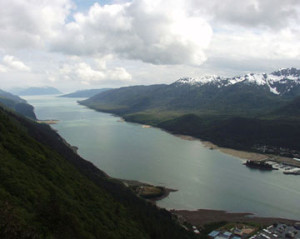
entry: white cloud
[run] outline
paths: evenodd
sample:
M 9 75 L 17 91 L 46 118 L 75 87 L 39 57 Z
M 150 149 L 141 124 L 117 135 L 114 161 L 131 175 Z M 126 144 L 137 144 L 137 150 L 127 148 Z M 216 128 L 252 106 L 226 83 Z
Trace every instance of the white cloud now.
M 83 81 L 87 82 L 98 81 L 102 81 L 105 79 L 105 75 L 102 71 L 98 71 L 91 68 L 91 66 L 86 63 L 82 62 L 83 63 L 79 63 L 76 65 L 75 66 L 76 69 L 74 69 L 78 77 Z
M 65 64 L 62 66 L 59 72 L 59 78 L 66 80 L 78 81 L 82 83 L 87 85 L 92 84 L 110 83 L 111 84 L 124 82 L 125 83 L 131 82 L 132 78 L 131 74 L 126 71 L 123 67 L 119 67 L 107 68 L 105 58 L 103 59 L 98 59 L 94 62 L 93 66 L 85 62 L 80 61 L 75 63 Z
M 2 73 L 7 72 L 7 68 L 3 65 L 0 64 L 0 72 Z
M 47 39 L 54 36 L 58 33 L 58 29 L 63 26 L 72 6 L 71 0 L 54 0 L 50 1 L 42 0 L 28 0 L 24 1 L 18 0 L 11 0 L 7 1 L 1 0 L 0 3 L 0 48 L 7 50 L 10 49 L 21 49 L 30 47 L 33 48 L 41 48 L 47 43 Z
M 53 50 L 64 52 L 77 55 L 113 54 L 122 58 L 137 60 L 155 64 L 191 64 L 200 65 L 206 60 L 205 51 L 208 48 L 212 34 L 212 29 L 202 16 L 191 16 L 183 9 L 184 1 L 171 1 L 155 0 L 151 1 L 143 0 L 135 0 L 130 3 L 116 4 L 102 6 L 96 3 L 92 6 L 87 14 L 78 13 L 74 17 L 75 21 L 67 24 L 62 34 L 57 35 L 52 46 Z
M 204 0 L 190 0 L 189 3 L 196 14 L 200 12 L 208 15 L 216 22 L 220 25 L 224 25 L 226 24 L 242 26 L 248 28 L 265 27 L 276 30 L 284 28 L 291 24 L 298 25 L 299 20 L 299 15 L 300 1 L 296 0 L 242 0 L 244 1 L 236 0 L 225 0 L 221 1 L 217 0 L 212 0 L 208 1 Z
M 28 72 L 32 70 L 21 61 L 17 59 L 13 56 L 9 55 L 5 55 L 3 58 L 3 62 L 6 66 L 7 67 L 11 70 L 20 71 L 28 71 Z
M 49 81 L 54 83 L 54 81 L 55 83 L 57 79 L 55 77 L 51 76 L 49 76 L 48 79 Z
M 209 54 L 212 56 L 226 57 L 232 59 L 238 60 L 242 60 L 246 58 L 250 58 L 270 60 L 275 59 L 296 59 L 300 57 L 300 47 L 299 40 L 300 34 L 298 33 L 292 32 L 288 29 L 279 31 L 275 34 L 271 34 L 268 32 L 263 32 L 258 34 L 250 31 L 240 31 L 239 34 L 235 32 L 216 33 L 211 43 L 212 47 Z
M 281 67 L 300 67 L 300 49 L 299 0 L 220 0 L 152 0 L 112 1 L 110 5 L 101 5 L 97 3 L 84 9 L 75 9 L 72 0 L 12 0 L 8 1 L 0 0 L 0 50 L 1 58 L 6 55 L 6 60 L 0 61 L 1 84 L 33 84 L 38 85 L 49 84 L 59 87 L 69 88 L 82 87 L 81 83 L 88 84 L 112 86 L 128 84 L 171 82 L 184 75 L 196 76 L 203 73 L 210 73 L 236 75 L 244 71 L 269 71 Z

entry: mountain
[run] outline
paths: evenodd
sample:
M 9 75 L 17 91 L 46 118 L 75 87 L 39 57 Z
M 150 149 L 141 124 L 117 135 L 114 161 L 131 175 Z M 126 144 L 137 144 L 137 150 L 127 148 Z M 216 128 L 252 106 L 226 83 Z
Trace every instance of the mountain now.
M 97 94 L 110 90 L 112 88 L 104 88 L 100 89 L 94 89 L 82 90 L 67 94 L 59 96 L 62 97 L 79 98 L 86 98 L 91 97 Z
M 142 86 L 127 87 L 111 90 L 100 95 L 97 95 L 83 102 L 86 104 L 97 104 L 100 110 L 103 110 L 99 105 L 103 105 L 104 110 L 112 110 L 117 113 L 132 113 L 144 110 L 183 111 L 206 111 L 208 114 L 213 112 L 227 114 L 243 114 L 248 115 L 249 111 L 253 114 L 273 110 L 277 107 L 282 106 L 295 96 L 300 95 L 300 83 L 299 70 L 293 68 L 289 69 L 284 69 L 268 74 L 248 74 L 244 76 L 229 78 L 224 78 L 217 76 L 207 76 L 196 79 L 194 78 L 182 78 L 170 85 Z
M 264 119 L 260 118 L 238 117 L 219 118 L 215 117 L 203 117 L 192 114 L 185 114 L 185 115 L 161 122 L 157 126 L 176 134 L 181 134 L 190 135 L 205 140 L 210 141 L 220 146 L 242 150 L 248 150 L 281 155 L 289 157 L 298 157 L 300 150 L 300 146 L 299 142 L 300 136 L 300 120 L 280 119 Z
M 33 95 L 46 95 L 61 94 L 61 92 L 55 88 L 51 87 L 30 87 L 30 88 L 19 90 L 19 91 L 15 93 L 22 96 Z
M 294 68 L 289 69 L 284 69 L 268 74 L 248 74 L 243 76 L 230 78 L 225 78 L 217 76 L 205 76 L 197 79 L 193 78 L 182 78 L 175 82 L 169 85 L 141 86 L 127 87 L 111 90 L 100 95 L 97 95 L 85 101 L 83 101 L 87 104 L 91 103 L 100 105 L 102 104 L 109 108 L 125 113 L 133 113 L 141 110 L 186 111 L 206 111 L 209 113 L 213 112 L 228 114 L 240 114 L 259 113 L 272 110 L 279 106 L 283 106 L 296 96 L 300 94 L 300 71 Z
M 285 69 L 281 69 L 277 71 L 273 72 L 269 74 L 263 73 L 258 74 L 252 73 L 247 74 L 243 76 L 239 76 L 231 78 L 226 78 L 218 76 L 206 76 L 199 78 L 183 78 L 178 80 L 175 84 L 184 85 L 184 84 L 193 85 L 198 87 L 209 84 L 211 85 L 215 85 L 219 88 L 226 87 L 233 85 L 243 83 L 241 84 L 256 85 L 268 89 L 271 93 L 279 95 L 289 95 L 293 96 L 299 94 L 300 75 L 300 71 L 295 68 L 287 68 Z
M 34 112 L 34 108 L 23 99 L 6 91 L 0 90 L 0 103 L 22 115 L 31 119 L 36 120 L 36 116 Z
M 153 238 L 194 238 L 193 233 L 189 233 L 178 224 L 169 212 L 139 198 L 128 188 L 117 180 L 110 178 L 91 163 L 83 159 L 72 150 L 58 134 L 45 124 L 38 124 L 6 110 L 0 106 L 0 164 L 0 238 L 92 238 L 143 238 L 148 239 Z
M 269 74 L 264 73 L 258 74 L 252 73 L 231 78 L 216 76 L 205 76 L 198 78 L 182 78 L 171 84 L 167 85 L 138 86 L 126 87 L 111 90 L 92 97 L 79 103 L 97 110 L 117 114 L 130 121 L 149 124 L 163 128 L 173 132 L 192 135 L 202 139 L 210 140 L 220 145 L 235 148 L 240 148 L 257 151 L 261 145 L 267 144 L 274 152 L 274 146 L 276 153 L 280 153 L 280 145 L 286 147 L 291 146 L 289 152 L 296 150 L 300 152 L 300 143 L 287 144 L 292 139 L 296 139 L 290 131 L 281 138 L 277 138 L 276 132 L 280 132 L 292 125 L 292 129 L 298 125 L 300 116 L 297 97 L 300 97 L 300 70 L 292 68 L 276 70 Z M 268 132 L 264 134 L 263 130 L 254 134 L 254 138 L 248 143 L 240 138 L 247 138 L 250 132 L 240 131 L 240 135 L 236 137 L 228 130 L 219 135 L 220 127 L 227 127 L 232 130 L 235 123 L 241 127 L 250 127 L 251 122 L 258 127 L 263 125 Z M 184 124 L 191 115 L 195 116 L 189 125 Z
M 277 109 L 273 112 L 270 113 L 271 116 L 275 117 L 277 116 L 287 118 L 293 118 L 291 117 L 299 118 L 300 116 L 300 96 L 295 97 L 297 98 L 292 99 L 294 100 L 288 102 L 288 103 L 281 107 Z

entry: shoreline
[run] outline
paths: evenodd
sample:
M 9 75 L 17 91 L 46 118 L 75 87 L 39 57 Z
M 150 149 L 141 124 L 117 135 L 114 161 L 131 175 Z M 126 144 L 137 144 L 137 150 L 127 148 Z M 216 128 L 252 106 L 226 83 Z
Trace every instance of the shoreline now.
M 259 217 L 252 213 L 248 212 L 237 213 L 224 211 L 225 210 L 201 209 L 191 211 L 187 210 L 170 209 L 164 208 L 173 214 L 180 218 L 181 217 L 185 219 L 188 222 L 195 225 L 202 225 L 215 222 L 219 222 L 223 220 L 230 222 L 253 222 L 260 223 L 264 225 L 269 225 L 276 222 L 291 223 L 297 222 L 293 219 L 273 217 Z M 198 138 L 188 135 L 176 134 L 162 128 L 149 124 L 152 127 L 157 128 L 168 133 L 185 140 L 195 141 L 200 141 L 203 145 L 203 146 L 212 150 L 217 150 L 225 154 L 233 156 L 242 161 L 250 160 L 261 161 L 268 159 L 268 160 L 283 164 L 291 165 L 293 166 L 300 167 L 300 162 L 291 158 L 281 156 L 277 155 L 265 154 L 253 152 L 238 150 L 230 148 L 225 148 L 217 145 L 211 142 L 202 140 Z M 89 108 L 98 112 L 107 113 L 113 116 L 120 118 L 119 122 L 125 122 L 137 124 L 142 125 L 149 125 L 144 122 L 144 123 L 127 120 L 120 115 L 111 112 L 103 111 L 84 105 L 85 107 Z M 142 198 L 145 200 L 151 201 L 155 204 L 156 201 L 161 200 L 167 197 L 171 192 L 175 192 L 178 190 L 169 189 L 164 187 L 166 190 L 164 194 L 156 199 L 148 199 Z M 131 182 L 137 183 L 140 185 L 149 185 L 149 184 L 140 182 L 133 180 L 116 179 L 123 183 L 126 187 L 126 183 Z M 158 186 L 150 185 L 156 187 Z
M 245 223 L 258 223 L 262 225 L 270 225 L 274 223 L 279 223 L 277 222 L 289 224 L 297 222 L 297 220 L 283 218 L 275 217 L 261 217 L 257 216 L 252 213 L 237 213 L 229 212 L 222 210 L 204 209 L 200 209 L 192 211 L 186 210 L 175 210 L 173 209 L 169 211 L 177 216 L 181 220 L 197 226 L 201 227 L 207 224 L 220 222 L 223 221 L 230 223 L 236 223 L 234 222 Z
M 144 129 L 143 125 L 144 126 L 157 128 L 175 136 L 187 140 L 195 140 L 199 141 L 206 147 L 212 150 L 218 150 L 223 153 L 233 156 L 242 160 L 243 161 L 249 160 L 258 161 L 268 160 L 271 161 L 281 164 L 283 164 L 300 168 L 300 161 L 295 160 L 292 158 L 281 156 L 280 155 L 266 154 L 248 151 L 239 150 L 231 148 L 227 148 L 219 146 L 209 141 L 203 140 L 200 139 L 189 135 L 185 135 L 178 133 L 174 133 L 163 128 L 161 128 L 155 125 L 151 125 L 150 123 L 142 122 L 137 122 L 133 120 L 131 121 L 126 119 L 120 114 L 103 110 L 100 110 L 81 103 L 77 102 L 78 103 L 98 112 L 107 113 L 120 118 L 120 120 L 131 123 L 141 124 Z
M 48 120 L 36 120 L 37 123 L 42 123 L 50 125 L 52 124 L 56 124 L 60 121 L 59 120 L 55 120 L 52 119 Z
M 275 155 L 269 154 L 265 154 L 253 152 L 238 150 L 230 148 L 225 148 L 208 141 L 204 141 L 198 138 L 186 135 L 176 134 L 174 135 L 182 139 L 192 141 L 198 141 L 205 145 L 203 146 L 212 150 L 217 150 L 225 154 L 233 156 L 238 158 L 242 160 L 243 161 L 249 160 L 256 161 L 262 161 L 267 160 L 276 162 L 297 167 L 300 167 L 300 162 L 291 158 Z

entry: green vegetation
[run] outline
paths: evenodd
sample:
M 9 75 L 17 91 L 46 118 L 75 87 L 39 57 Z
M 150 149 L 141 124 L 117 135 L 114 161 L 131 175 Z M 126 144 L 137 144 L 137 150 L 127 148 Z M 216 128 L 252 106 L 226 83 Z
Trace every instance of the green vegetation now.
M 146 199 L 155 199 L 161 197 L 165 194 L 165 190 L 167 190 L 163 187 L 147 185 L 142 185 L 144 186 L 133 186 L 131 187 L 134 192 L 139 196 Z
M 35 115 L 33 106 L 29 105 L 26 101 L 19 97 L 8 92 L 6 92 L 2 90 L 0 90 L 0 103 L 11 109 L 20 114 L 26 117 L 36 120 L 36 116 Z
M 271 145 L 276 148 L 285 147 L 300 150 L 299 140 L 300 130 L 300 120 L 276 119 L 271 120 L 240 117 L 218 118 L 214 117 L 204 118 L 191 114 L 160 123 L 158 126 L 174 133 L 178 133 L 185 134 L 211 141 L 221 146 L 240 149 L 249 149 L 256 145 Z
M 60 136 L 47 125 L 35 123 L 0 107 L 0 233 L 0 238 L 144 238 L 193 238 L 193 235 L 185 231 L 181 226 L 174 222 L 170 213 L 136 197 L 133 192 L 117 180 L 111 179 L 90 163 L 81 158 L 68 147 Z
M 268 87 L 248 84 L 237 84 L 219 88 L 217 85 L 209 84 L 198 86 L 175 83 L 168 85 L 136 86 L 111 90 L 92 97 L 79 103 L 100 111 L 112 113 L 122 116 L 125 120 L 159 127 L 176 134 L 184 134 L 210 141 L 221 146 L 245 150 L 276 154 L 292 157 L 300 157 L 300 91 L 296 86 L 293 90 L 293 94 L 278 95 L 271 93 Z

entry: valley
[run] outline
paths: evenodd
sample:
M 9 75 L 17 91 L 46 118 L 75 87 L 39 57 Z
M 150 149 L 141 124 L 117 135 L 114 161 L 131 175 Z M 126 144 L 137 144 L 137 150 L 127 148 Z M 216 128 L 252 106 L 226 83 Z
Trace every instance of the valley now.
M 300 239 L 300 23 L 300 1 L 294 0 L 223 0 L 200 1 L 190 0 L 58 0 L 54 1 L 20 0 L 0 1 L 0 239 Z
M 54 118 L 59 120 L 57 124 L 51 125 L 72 145 L 77 146 L 80 155 L 100 168 L 112 177 L 143 182 L 149 184 L 179 190 L 171 193 L 165 198 L 157 202 L 158 206 L 169 209 L 179 209 L 196 210 L 200 208 L 223 210 L 231 212 L 249 212 L 254 213 L 258 216 L 279 217 L 294 219 L 299 218 L 298 212 L 298 185 L 299 177 L 284 175 L 282 171 L 264 172 L 247 168 L 239 158 L 205 147 L 199 140 L 187 140 L 176 137 L 157 128 L 144 128 L 139 124 L 123 122 L 117 117 L 108 114 L 95 111 L 76 103 L 76 99 L 60 98 L 50 97 L 27 97 L 28 102 L 35 106 L 36 112 L 40 119 Z M 239 194 L 242 189 L 243 195 Z
M 196 79 L 190 78 L 183 78 L 169 85 L 134 86 L 110 90 L 92 97 L 79 103 L 99 111 L 116 114 L 120 116 L 127 121 L 150 125 L 161 128 L 175 134 L 189 135 L 206 141 L 210 141 L 218 146 L 261 153 L 272 154 L 290 158 L 299 157 L 300 153 L 299 137 L 300 133 L 299 109 L 300 81 L 300 70 L 293 68 L 287 68 L 268 74 L 248 74 L 244 76 L 231 78 L 225 78 L 213 76 Z

